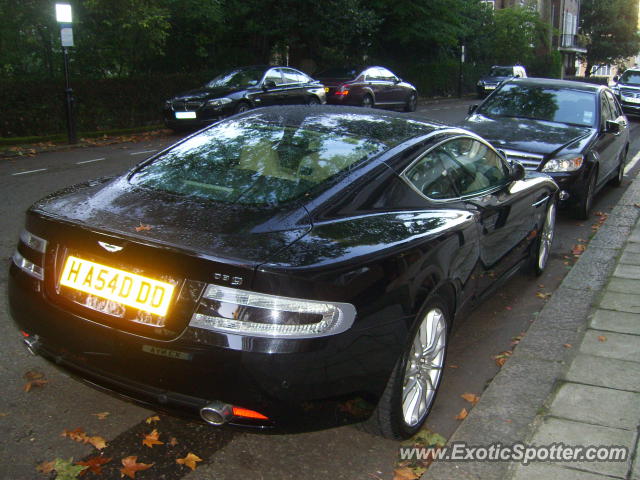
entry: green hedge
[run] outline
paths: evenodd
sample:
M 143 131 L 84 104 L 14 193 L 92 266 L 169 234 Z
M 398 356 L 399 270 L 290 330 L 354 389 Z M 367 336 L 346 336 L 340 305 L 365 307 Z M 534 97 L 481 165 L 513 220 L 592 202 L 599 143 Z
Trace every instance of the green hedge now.
M 72 79 L 72 86 L 74 92 L 77 126 L 77 131 L 97 131 L 132 128 L 162 123 L 161 111 L 165 100 L 179 92 L 202 85 L 212 75 L 200 72 L 192 74 L 155 75 L 144 77 L 108 79 Z M 5 114 L 0 120 L 0 137 L 20 137 L 48 135 L 66 132 L 64 97 L 64 82 L 58 81 L 3 81 L 0 85 L 0 103 Z

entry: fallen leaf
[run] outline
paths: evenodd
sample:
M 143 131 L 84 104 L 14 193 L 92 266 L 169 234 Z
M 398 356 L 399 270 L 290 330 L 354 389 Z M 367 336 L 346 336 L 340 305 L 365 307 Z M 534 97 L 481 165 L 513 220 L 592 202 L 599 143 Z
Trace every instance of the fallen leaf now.
M 140 223 L 140 225 L 136 227 L 135 228 L 136 232 L 152 230 L 152 226 L 151 225 L 147 225 Z
M 468 410 L 467 412 L 466 408 L 462 408 L 458 415 L 455 416 L 455 419 L 458 420 L 464 420 L 468 415 Z
M 443 447 L 446 443 L 446 439 L 441 435 L 437 433 L 433 432 L 426 428 L 423 428 L 410 438 L 401 443 L 404 445 L 410 446 L 429 447 Z
M 9 415 L 9 413 L 4 412 L 0 412 L 0 417 L 4 417 Z
M 76 465 L 73 464 L 73 459 L 69 459 L 68 461 L 57 458 L 55 461 L 54 468 L 57 474 L 56 476 L 56 480 L 76 480 L 78 475 L 88 467 Z
M 543 299 L 546 299 L 551 296 L 551 293 L 537 292 L 536 295 L 536 297 Z
M 461 398 L 475 406 L 481 398 L 477 395 L 472 393 L 466 393 L 461 395 Z
M 155 428 L 151 433 L 147 434 L 143 440 L 142 439 L 142 444 L 150 448 L 151 448 L 155 445 L 161 445 L 165 443 L 161 441 L 159 441 L 159 433 Z
M 61 434 L 61 436 L 69 438 L 74 441 L 81 443 L 88 443 L 88 435 L 79 427 L 73 430 L 64 430 Z
M 459 368 L 459 366 L 454 364 L 449 365 L 449 368 L 453 368 L 455 369 Z
M 580 255 L 585 251 L 586 247 L 586 245 L 582 244 L 577 244 L 573 246 L 572 251 L 571 253 L 575 256 L 579 256 Z
M 168 445 L 173 446 L 177 445 L 178 443 L 176 437 L 171 437 L 170 442 L 169 440 Z
M 89 443 L 97 449 L 100 450 L 104 449 L 107 445 L 105 439 L 99 436 L 91 436 L 93 437 L 88 437 L 87 443 Z
M 572 344 L 566 343 L 562 345 L 564 346 L 562 347 L 568 348 L 572 348 Z
M 98 420 L 104 420 L 111 414 L 108 412 L 99 412 L 101 413 L 97 413 L 91 414 L 98 418 Z
M 90 458 L 85 461 L 79 461 L 75 464 L 88 467 L 80 473 L 80 476 L 84 475 L 88 470 L 99 476 L 102 472 L 102 465 L 106 464 L 112 460 L 112 458 L 99 456 L 95 456 Z
M 52 470 L 53 472 L 55 466 L 56 460 L 52 460 L 47 462 L 48 461 L 43 462 L 36 467 L 36 470 L 44 474 L 49 474 Z
M 41 387 L 49 381 L 45 379 L 45 375 L 37 371 L 29 371 L 24 374 L 23 378 L 27 380 L 27 382 L 23 388 L 25 392 L 29 392 L 33 387 Z
M 192 470 L 196 470 L 197 463 L 202 461 L 203 460 L 196 455 L 192 453 L 188 453 L 184 458 L 180 458 L 176 459 L 176 463 L 184 465 L 188 467 Z
M 156 415 L 157 416 L 152 416 L 147 418 L 145 421 L 148 424 L 155 423 L 153 422 L 158 422 L 160 421 L 160 417 Z
M 603 335 L 601 335 L 597 337 L 599 342 L 605 342 L 607 341 L 607 337 Z
M 402 467 L 394 470 L 394 475 L 393 480 L 415 480 L 420 477 L 411 469 L 407 467 Z
M 511 350 L 507 350 L 500 353 L 492 357 L 494 360 L 497 366 L 502 367 L 505 363 L 507 359 L 511 356 L 513 352 Z
M 139 471 L 147 470 L 155 464 L 151 464 L 137 463 L 137 456 L 129 456 L 121 460 L 123 466 L 120 470 L 121 476 L 125 475 L 132 479 L 135 479 L 135 473 Z

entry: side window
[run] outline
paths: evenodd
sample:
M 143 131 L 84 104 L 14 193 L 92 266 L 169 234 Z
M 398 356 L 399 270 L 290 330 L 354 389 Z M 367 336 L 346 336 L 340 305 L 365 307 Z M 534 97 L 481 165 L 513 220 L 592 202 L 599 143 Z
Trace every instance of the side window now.
M 281 85 L 283 82 L 282 75 L 280 69 L 272 69 L 267 72 L 267 73 L 263 82 L 272 81 L 277 85 Z
M 380 76 L 383 79 L 387 81 L 394 81 L 396 77 L 393 73 L 388 70 L 384 68 L 379 68 Z
M 441 147 L 436 147 L 424 156 L 405 173 L 405 177 L 411 182 L 416 189 L 429 198 L 439 200 L 455 198 L 460 196 L 455 189 L 446 165 L 447 157 L 446 153 L 442 151 Z
M 601 126 L 604 127 L 607 120 L 615 120 L 614 114 L 612 110 L 609 102 L 604 93 L 600 96 L 601 112 Z
M 484 144 L 472 138 L 462 137 L 450 141 L 442 145 L 442 150 L 448 155 L 449 174 L 454 184 L 454 188 L 462 195 L 472 195 L 479 192 L 506 184 L 509 180 L 509 169 L 500 156 L 493 150 Z
M 607 91 L 606 90 L 605 94 L 609 102 L 611 110 L 613 114 L 614 119 L 616 119 L 622 115 L 623 115 L 623 113 L 619 104 L 614 97 L 611 92 Z
M 291 69 L 282 69 L 283 73 L 284 81 L 285 84 L 291 84 L 306 83 L 308 80 L 306 76 L 299 72 L 295 70 Z
M 378 79 L 378 73 L 376 68 L 371 68 L 365 71 L 365 81 L 377 81 Z

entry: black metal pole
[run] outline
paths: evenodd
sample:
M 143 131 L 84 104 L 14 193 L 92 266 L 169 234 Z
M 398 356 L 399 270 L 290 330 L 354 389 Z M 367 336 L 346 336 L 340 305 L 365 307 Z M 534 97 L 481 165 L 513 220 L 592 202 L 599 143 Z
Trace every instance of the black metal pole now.
M 70 88 L 69 73 L 68 48 L 64 47 L 63 48 L 65 83 L 65 97 L 66 115 L 68 139 L 69 143 L 73 144 L 77 143 L 77 139 L 74 114 L 74 105 L 73 90 Z

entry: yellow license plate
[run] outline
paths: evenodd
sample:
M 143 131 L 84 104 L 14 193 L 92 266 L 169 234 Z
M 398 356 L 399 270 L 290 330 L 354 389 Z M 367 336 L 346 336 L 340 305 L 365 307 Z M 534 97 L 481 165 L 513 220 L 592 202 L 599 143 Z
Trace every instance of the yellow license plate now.
M 325 93 L 329 93 L 329 89 L 330 91 L 329 87 L 325 87 L 324 89 Z
M 100 264 L 73 256 L 68 256 L 59 282 L 64 286 L 110 300 L 160 316 L 165 316 L 167 312 L 173 293 L 174 285 Z

